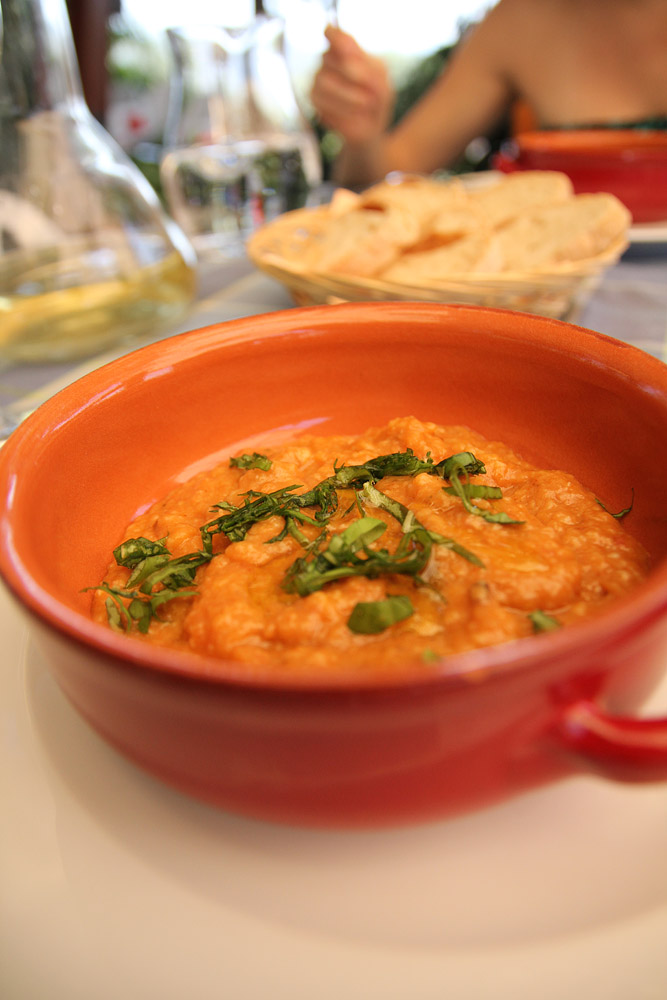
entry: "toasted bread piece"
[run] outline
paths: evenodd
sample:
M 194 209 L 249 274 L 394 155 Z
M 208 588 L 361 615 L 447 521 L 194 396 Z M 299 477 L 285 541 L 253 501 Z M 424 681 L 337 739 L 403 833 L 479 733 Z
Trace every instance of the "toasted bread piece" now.
M 544 207 L 511 221 L 497 233 L 498 244 L 503 260 L 503 271 L 530 271 L 546 268 L 565 261 L 576 261 L 596 256 L 627 231 L 631 223 L 631 214 L 615 196 L 605 193 L 594 193 L 575 196 L 565 203 Z
M 478 230 L 490 233 L 490 229 L 485 220 L 482 211 L 474 204 L 466 203 L 445 208 L 432 218 L 429 225 L 429 231 L 433 236 L 449 240 L 456 236 L 460 236 Z
M 360 195 L 346 188 L 336 188 L 328 205 L 328 211 L 332 218 L 346 213 L 359 207 L 361 202 Z
M 432 286 L 459 276 L 517 271 L 539 273 L 561 263 L 594 257 L 625 234 L 631 222 L 630 214 L 616 197 L 608 194 L 575 195 L 568 176 L 554 171 L 525 171 L 507 176 L 488 186 L 468 190 L 458 179 L 445 182 L 419 176 L 384 181 L 359 194 L 343 189 L 336 192 L 329 206 L 317 209 L 309 216 L 308 233 L 294 245 L 294 263 L 300 270 L 364 278 L 377 278 L 420 287 Z
M 468 192 L 471 202 L 481 210 L 488 225 L 494 228 L 502 227 L 512 219 L 538 207 L 567 202 L 573 195 L 572 183 L 567 175 L 554 171 L 519 171 L 501 178 L 497 183 Z
M 461 238 L 476 232 L 485 233 L 490 238 L 492 231 L 485 224 L 480 212 L 470 205 L 453 207 L 441 212 L 431 220 L 420 238 L 416 243 L 404 248 L 403 254 L 410 254 L 430 251 L 446 246 Z
M 385 280 L 413 286 L 436 286 L 440 282 L 445 282 L 453 276 L 464 276 L 482 272 L 496 272 L 502 265 L 503 260 L 496 245 L 496 236 L 485 230 L 477 229 L 470 232 L 434 249 L 403 253 L 399 258 L 381 273 L 380 277 Z
M 383 209 L 358 208 L 332 218 L 328 226 L 305 243 L 300 252 L 300 264 L 304 269 L 326 273 L 337 273 L 370 278 L 398 258 L 402 248 L 415 242 L 421 235 L 421 223 L 409 212 L 399 208 Z
M 448 209 L 463 207 L 468 201 L 468 195 L 462 182 L 455 178 L 449 181 L 441 181 L 417 175 L 409 175 L 396 180 L 386 180 L 370 187 L 360 194 L 361 203 L 368 208 L 398 208 L 410 212 L 424 225 L 429 224 L 432 219 Z

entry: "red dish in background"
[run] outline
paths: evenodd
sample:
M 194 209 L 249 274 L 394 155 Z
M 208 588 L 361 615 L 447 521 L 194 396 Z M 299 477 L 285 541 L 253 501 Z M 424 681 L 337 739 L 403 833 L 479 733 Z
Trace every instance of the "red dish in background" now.
M 493 163 L 495 168 L 504 172 L 520 170 L 556 170 L 567 174 L 571 178 L 576 194 L 605 191 L 617 196 L 631 212 L 635 223 L 653 222 L 667 220 L 667 133 L 660 131 L 640 131 L 629 129 L 592 129 L 525 132 L 518 135 L 507 148 L 497 154 Z

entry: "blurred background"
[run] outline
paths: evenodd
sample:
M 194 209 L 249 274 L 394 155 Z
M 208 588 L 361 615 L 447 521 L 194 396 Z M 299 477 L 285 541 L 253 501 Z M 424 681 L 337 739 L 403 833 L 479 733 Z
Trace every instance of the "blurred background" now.
M 393 118 L 401 119 L 445 67 L 463 38 L 499 0 L 180 0 L 1 0 L 4 66 L 0 90 L 0 151 L 0 291 L 4 306 L 0 359 L 29 363 L 77 358 L 158 329 L 172 329 L 196 300 L 234 281 L 248 265 L 262 266 L 248 251 L 248 238 L 288 212 L 329 202 L 333 188 L 331 173 L 341 140 L 319 124 L 308 96 L 326 46 L 325 27 L 334 21 L 388 68 L 397 96 Z M 467 184 L 489 183 L 483 172 L 505 159 L 508 169 L 528 169 L 517 151 L 530 130 L 528 105 L 519 98 L 484 136 L 467 131 L 468 146 L 440 175 L 467 172 Z M 595 286 L 588 271 L 543 302 L 544 278 L 537 285 L 539 307 L 562 317 L 579 305 L 579 289 L 590 293 Z M 643 181 L 635 132 L 609 163 L 644 196 L 665 186 Z M 583 166 L 595 175 L 577 190 L 614 190 L 596 158 Z M 633 218 L 665 225 L 664 205 L 648 205 L 652 214 Z M 658 176 L 661 164 L 652 144 L 646 154 L 650 177 Z M 334 294 L 319 285 L 305 290 L 309 301 Z M 522 287 L 511 306 L 535 304 Z M 489 305 L 488 289 L 465 292 Z M 655 243 L 655 226 L 643 242 Z M 594 265 L 608 267 L 612 257 Z
M 191 28 L 201 25 L 218 25 L 232 30 L 245 28 L 257 14 L 281 17 L 285 23 L 285 55 L 294 90 L 302 111 L 316 131 L 325 179 L 337 150 L 336 137 L 318 128 L 307 95 L 324 46 L 323 30 L 329 18 L 336 17 L 340 26 L 354 35 L 364 48 L 385 60 L 399 93 L 395 116 L 400 117 L 441 69 L 461 34 L 493 5 L 492 0 L 410 0 L 409 6 L 402 0 L 338 0 L 337 5 L 321 0 L 188 0 L 187 5 L 178 0 L 67 0 L 85 96 L 92 112 L 137 164 L 159 192 L 160 184 L 158 165 L 162 154 L 169 95 L 169 80 L 175 69 L 167 33 L 169 28 Z M 497 137 L 481 137 L 468 148 L 459 168 L 468 170 L 482 168 L 507 131 L 502 126 Z

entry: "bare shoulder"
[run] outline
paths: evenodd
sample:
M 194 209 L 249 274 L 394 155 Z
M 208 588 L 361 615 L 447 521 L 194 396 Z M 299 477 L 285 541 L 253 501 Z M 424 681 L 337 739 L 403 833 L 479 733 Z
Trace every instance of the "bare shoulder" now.
M 498 0 L 472 29 L 466 40 L 466 48 L 481 60 L 486 60 L 495 67 L 502 68 L 504 64 L 513 64 L 525 51 L 561 29 L 569 0 Z
M 505 0 L 498 0 L 470 33 L 469 42 L 478 62 L 486 61 L 488 66 L 512 79 L 521 78 L 525 67 L 532 67 L 537 59 L 550 59 L 554 51 L 559 51 L 566 45 L 588 43 L 585 39 L 595 34 L 612 17 L 618 16 L 617 0 Z
M 540 35 L 547 30 L 557 29 L 577 15 L 577 11 L 588 5 L 588 0 L 531 0 L 499 0 L 490 9 L 478 27 L 489 39 L 494 39 L 511 45 Z
M 667 16 L 667 3 L 663 0 L 498 0 L 490 8 L 482 23 L 490 34 L 511 31 L 513 35 L 505 37 L 510 43 L 513 37 L 525 38 L 546 32 L 567 33 L 589 29 L 594 30 L 595 26 L 612 22 L 624 23 L 628 19 L 632 21 L 643 19 L 655 25 L 663 25 Z

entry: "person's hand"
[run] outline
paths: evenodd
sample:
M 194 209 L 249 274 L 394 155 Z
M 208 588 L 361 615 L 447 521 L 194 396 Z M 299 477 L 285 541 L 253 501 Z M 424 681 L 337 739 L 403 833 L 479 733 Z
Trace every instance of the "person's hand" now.
M 382 60 L 371 56 L 362 49 L 352 36 L 330 25 L 324 33 L 330 45 L 323 57 L 321 66 L 315 78 L 311 92 L 312 103 L 321 121 L 326 127 L 339 132 L 345 141 L 352 144 L 360 144 L 377 137 L 385 131 L 390 123 L 395 95 L 387 70 Z

